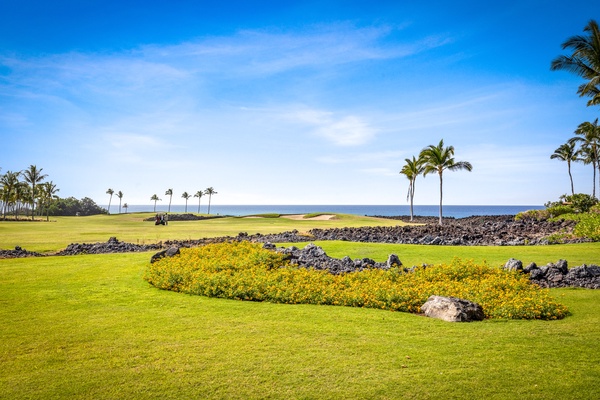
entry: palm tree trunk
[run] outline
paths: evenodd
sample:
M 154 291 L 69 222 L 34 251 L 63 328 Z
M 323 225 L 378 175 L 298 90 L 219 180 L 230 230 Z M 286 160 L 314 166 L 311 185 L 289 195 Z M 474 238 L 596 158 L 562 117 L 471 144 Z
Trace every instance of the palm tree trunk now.
M 443 211 L 442 207 L 443 191 L 443 184 L 442 173 L 439 174 L 440 178 L 440 195 L 439 214 L 439 225 L 442 225 L 442 215 Z
M 593 197 L 596 198 L 596 161 L 594 161 L 593 164 Z
M 568 171 L 570 179 L 571 187 L 572 191 L 572 195 L 574 195 L 574 189 L 573 180 L 571 172 L 571 164 L 569 160 L 568 162 Z
M 211 199 L 212 195 L 209 194 L 209 201 L 208 210 L 208 214 L 210 214 Z
M 413 203 L 415 187 L 415 183 L 414 179 L 411 183 L 410 192 L 410 220 L 411 222 L 414 220 L 413 207 Z

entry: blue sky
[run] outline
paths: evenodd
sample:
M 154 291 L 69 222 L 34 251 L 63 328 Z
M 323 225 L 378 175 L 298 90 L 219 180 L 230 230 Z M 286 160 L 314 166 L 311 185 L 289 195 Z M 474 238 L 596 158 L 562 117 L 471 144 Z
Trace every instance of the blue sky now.
M 580 81 L 575 75 L 549 70 L 551 59 L 564 53 L 559 45 L 570 36 L 580 34 L 589 20 L 600 18 L 600 6 L 588 1 L 505 1 L 501 2 L 333 1 L 278 2 L 262 1 L 60 1 L 0 0 L 0 172 L 37 165 L 60 187 L 59 196 L 91 197 L 100 204 L 108 203 L 107 189 L 121 190 L 128 204 L 150 204 L 150 196 L 174 189 L 173 204 L 185 204 L 180 195 L 212 187 L 218 192 L 212 203 L 227 204 L 406 204 L 407 181 L 399 172 L 406 159 L 441 139 L 455 147 L 456 159 L 471 161 L 474 171 L 444 174 L 444 204 L 540 205 L 570 191 L 566 165 L 548 156 L 571 136 L 579 123 L 598 118 L 600 107 L 591 108 L 575 93 Z M 415 204 L 438 204 L 440 184 L 436 175 L 417 180 Z M 592 166 L 574 165 L 575 191 L 591 193 Z

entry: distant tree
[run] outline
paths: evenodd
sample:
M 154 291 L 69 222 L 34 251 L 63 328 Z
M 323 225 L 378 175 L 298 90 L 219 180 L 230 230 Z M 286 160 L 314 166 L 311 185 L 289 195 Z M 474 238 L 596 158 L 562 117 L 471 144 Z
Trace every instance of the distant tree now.
M 61 190 L 51 181 L 47 182 L 41 184 L 42 192 L 43 205 L 46 209 L 46 213 L 47 221 L 49 221 L 49 211 L 50 205 L 53 199 L 58 199 L 57 192 Z
M 409 181 L 409 185 L 407 197 L 407 201 L 410 200 L 410 221 L 413 221 L 414 218 L 413 213 L 413 202 L 415 190 L 415 185 L 417 177 L 422 174 L 424 170 L 423 161 L 421 158 L 417 159 L 413 155 L 412 159 L 405 159 L 406 164 L 403 167 L 400 173 L 406 176 Z
M 56 198 L 52 200 L 49 209 L 49 215 L 57 215 L 70 216 L 79 215 L 84 216 L 102 214 L 107 214 L 107 210 L 99 206 L 91 199 L 86 197 L 80 200 L 73 197 L 69 197 L 64 199 Z
M 15 187 L 15 205 L 14 209 L 15 219 L 18 219 L 18 215 L 22 210 L 23 204 L 27 204 L 31 202 L 32 197 L 30 193 L 31 192 L 30 188 L 26 182 L 22 182 L 18 181 Z M 26 215 L 27 217 L 27 212 Z
M 440 183 L 439 225 L 442 225 L 442 214 L 443 192 L 443 174 L 444 170 L 448 170 L 452 171 L 459 170 L 463 170 L 472 171 L 472 165 L 466 161 L 454 161 L 454 147 L 452 146 L 445 147 L 442 139 L 437 146 L 431 145 L 423 149 L 420 154 L 419 158 L 422 158 L 424 167 L 423 175 L 425 176 L 430 173 L 435 172 L 439 175 Z
M 168 211 L 170 214 L 171 200 L 172 202 L 173 189 L 169 189 L 165 192 L 165 196 L 166 195 L 170 196 L 169 202 Z
M 121 212 L 121 202 L 124 195 L 122 192 L 123 191 L 118 191 L 117 194 L 116 194 L 119 199 L 119 215 Z
M 32 220 L 34 219 L 35 203 L 38 194 L 36 191 L 36 185 L 44 180 L 48 176 L 42 173 L 43 168 L 38 169 L 36 165 L 31 165 L 24 173 L 25 178 L 26 182 L 30 184 L 31 190 L 31 194 L 30 201 L 32 208 Z
M 3 219 L 6 219 L 6 215 L 7 209 L 13 204 L 16 208 L 17 197 L 16 195 L 17 187 L 19 184 L 19 177 L 22 173 L 20 172 L 7 171 L 5 174 L 0 177 L 1 193 L 3 204 Z
M 569 140 L 571 141 L 580 144 L 581 147 L 579 151 L 580 159 L 586 164 L 592 164 L 593 168 L 593 191 L 592 196 L 596 198 L 596 171 L 599 166 L 600 168 L 600 127 L 598 124 L 598 118 L 593 122 L 582 122 L 575 131 L 576 136 Z
M 151 198 L 151 201 L 154 201 L 154 212 L 156 212 L 156 203 L 157 201 L 161 201 L 156 194 L 153 194 Z
M 569 56 L 562 55 L 554 59 L 551 63 L 551 70 L 565 70 L 573 73 L 587 80 L 588 81 L 580 85 L 577 91 L 580 97 L 586 96 L 591 98 L 586 105 L 600 105 L 600 30 L 596 20 L 590 20 L 588 24 L 583 29 L 586 35 L 579 35 L 568 38 L 562 45 L 563 50 L 568 49 L 572 49 L 573 53 Z
M 129 207 L 127 203 L 124 203 L 123 208 L 125 209 L 125 213 L 127 213 L 127 211 L 128 207 Z
M 194 197 L 198 197 L 199 201 L 198 206 L 198 214 L 200 213 L 201 197 L 202 197 L 204 193 L 201 191 L 197 191 L 194 195 Z
M 109 199 L 108 210 L 108 214 L 110 214 L 110 209 L 113 193 L 114 195 L 114 190 L 110 188 L 105 192 L 110 195 Z
M 574 194 L 574 189 L 573 180 L 571 172 L 571 162 L 578 161 L 578 153 L 575 148 L 575 141 L 570 141 L 558 147 L 550 157 L 552 159 L 556 159 L 567 162 L 572 194 Z
M 186 192 L 183 192 L 182 197 L 183 198 L 186 200 L 185 209 L 186 214 L 187 212 L 187 206 L 189 198 L 193 197 L 192 196 Z
M 211 201 L 212 195 L 214 195 L 218 193 L 213 189 L 215 188 L 210 187 L 206 189 L 204 193 L 208 195 L 209 195 L 208 213 L 209 215 L 210 213 Z

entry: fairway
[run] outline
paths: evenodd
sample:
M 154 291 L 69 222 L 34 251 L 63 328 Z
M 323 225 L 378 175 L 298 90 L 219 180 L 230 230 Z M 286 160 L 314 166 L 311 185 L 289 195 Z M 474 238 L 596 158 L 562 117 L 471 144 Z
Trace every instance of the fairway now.
M 0 260 L 1 347 L 0 398 L 97 398 L 212 398 L 216 399 L 287 398 L 507 398 L 595 398 L 600 377 L 600 353 L 596 347 L 600 337 L 600 291 L 576 289 L 552 290 L 552 294 L 567 305 L 573 314 L 562 321 L 485 321 L 480 323 L 454 324 L 409 314 L 366 309 L 243 302 L 186 295 L 154 289 L 141 279 L 151 253 Z
M 239 232 L 268 234 L 294 230 L 305 232 L 313 228 L 353 227 L 368 226 L 387 226 L 404 225 L 401 221 L 341 214 L 336 215 L 334 219 L 325 220 L 294 218 L 249 218 L 231 217 L 194 221 L 170 221 L 167 226 L 155 226 L 153 221 L 143 221 L 153 217 L 155 213 L 134 213 L 130 214 L 100 215 L 81 217 L 52 217 L 50 222 L 43 221 L 29 222 L 25 221 L 17 222 L 8 221 L 0 223 L 0 249 L 11 249 L 18 245 L 28 250 L 45 253 L 60 250 L 72 243 L 86 243 L 105 242 L 113 236 L 121 241 L 138 244 L 147 244 L 170 240 L 193 240 L 207 237 L 228 236 L 237 236 Z
M 0 260 L 0 357 L 0 399 L 56 398 L 257 399 L 437 398 L 452 399 L 540 399 L 549 398 L 584 399 L 597 397 L 600 377 L 600 353 L 596 347 L 600 337 L 600 290 L 554 289 L 549 293 L 569 308 L 571 315 L 560 321 L 487 320 L 479 323 L 454 324 L 405 313 L 344 307 L 260 303 L 208 298 L 158 290 L 142 280 L 152 252 L 138 253 L 11 259 Z M 164 228 L 142 220 L 150 214 L 60 218 L 53 222 L 0 223 L 2 249 L 18 245 L 30 250 L 56 251 L 70 243 L 105 241 L 112 236 L 135 243 L 261 232 L 306 231 L 314 227 L 378 225 L 395 221 L 340 215 L 331 220 L 310 220 L 279 218 L 229 218 L 188 222 L 173 222 Z M 406 266 L 452 261 L 455 256 L 501 266 L 510 256 L 541 264 L 565 257 L 571 265 L 598 263 L 599 243 L 569 245 L 514 247 L 466 247 L 399 245 L 333 241 L 317 243 L 331 256 L 385 260 L 390 253 L 397 253 Z

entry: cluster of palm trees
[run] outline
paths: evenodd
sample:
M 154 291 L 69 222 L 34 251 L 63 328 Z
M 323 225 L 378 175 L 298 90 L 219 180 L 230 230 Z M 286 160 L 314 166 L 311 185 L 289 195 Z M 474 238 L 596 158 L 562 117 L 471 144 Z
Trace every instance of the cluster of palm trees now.
M 410 220 L 413 221 L 413 201 L 414 197 L 416 180 L 419 175 L 425 176 L 431 173 L 438 173 L 440 184 L 439 223 L 442 226 L 443 180 L 443 173 L 446 169 L 450 171 L 463 170 L 471 171 L 472 167 L 471 163 L 464 161 L 455 161 L 454 156 L 454 146 L 445 146 L 442 138 L 438 145 L 430 145 L 424 148 L 420 153 L 418 158 L 412 157 L 412 159 L 405 159 L 406 163 L 400 172 L 408 178 L 409 184 L 407 198 L 410 202 Z
M 21 171 L 8 171 L 0 176 L 0 200 L 2 211 L 3 219 L 6 219 L 7 213 L 13 213 L 17 220 L 19 215 L 24 213 L 28 216 L 30 210 L 32 221 L 36 213 L 36 204 L 39 216 L 42 212 L 45 207 L 47 219 L 49 219 L 48 212 L 49 206 L 53 199 L 59 198 L 56 194 L 59 190 L 56 185 L 52 181 L 44 182 L 48 175 L 42 173 L 43 168 L 39 168 L 35 165 L 30 165 L 28 169 Z
M 110 214 L 110 208 L 113 194 L 115 194 L 115 191 L 111 188 L 109 188 L 105 193 L 110 195 L 108 207 L 108 214 Z M 118 191 L 117 193 L 116 191 L 116 195 L 119 199 L 119 215 L 121 212 L 122 199 L 124 195 L 122 191 Z M 127 213 L 127 208 L 129 207 L 127 203 L 124 203 L 123 206 L 124 207 Z
M 573 73 L 585 79 L 585 82 L 578 87 L 577 93 L 581 97 L 590 97 L 586 106 L 600 105 L 600 28 L 595 20 L 591 20 L 584 28 L 585 35 L 579 35 L 569 38 L 562 44 L 562 48 L 572 50 L 572 55 L 562 55 L 554 59 L 551 63 L 551 70 L 565 70 Z M 582 122 L 575 131 L 576 136 L 571 138 L 564 144 L 558 147 L 551 156 L 551 159 L 558 159 L 567 162 L 572 194 L 574 194 L 574 188 L 571 167 L 571 162 L 582 162 L 593 166 L 593 197 L 596 197 L 596 171 L 600 172 L 600 129 L 597 118 L 594 122 Z
M 201 190 L 197 191 L 193 196 L 187 192 L 183 192 L 181 197 L 185 199 L 185 212 L 187 213 L 188 200 L 192 197 L 198 197 L 198 213 L 200 213 L 201 202 L 201 198 L 205 195 L 209 196 L 208 210 L 208 214 L 210 214 L 211 200 L 213 195 L 217 194 L 213 187 L 209 187 L 203 191 Z M 165 193 L 166 196 L 169 196 L 169 200 L 168 211 L 170 214 L 171 202 L 172 204 L 173 189 L 168 189 Z M 157 194 L 153 194 L 150 200 L 154 202 L 154 212 L 156 212 L 156 205 L 157 201 L 162 201 Z

